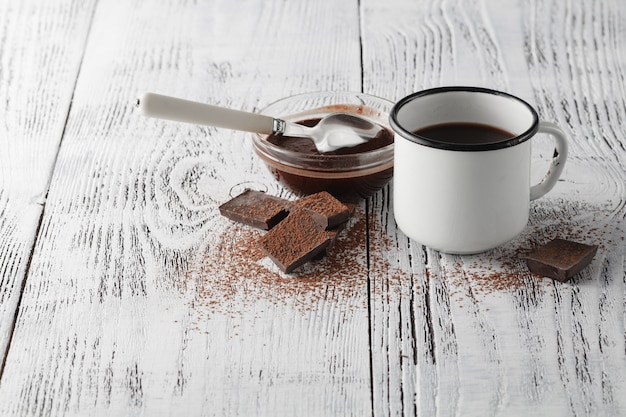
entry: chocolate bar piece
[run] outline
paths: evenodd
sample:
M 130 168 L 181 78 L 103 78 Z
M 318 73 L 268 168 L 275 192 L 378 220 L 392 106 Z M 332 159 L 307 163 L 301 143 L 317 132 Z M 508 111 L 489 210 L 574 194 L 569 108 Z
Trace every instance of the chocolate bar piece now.
M 260 247 L 285 273 L 289 273 L 298 267 L 312 259 L 327 248 L 333 239 L 336 232 L 323 230 L 308 210 L 296 208 L 282 221 L 259 240 Z
M 318 224 L 325 229 L 331 229 L 345 222 L 349 219 L 351 212 L 349 208 L 327 192 L 324 191 L 306 196 L 292 203 L 295 205 L 308 210 Z
M 244 192 L 223 204 L 219 208 L 221 214 L 229 219 L 255 227 L 267 230 L 272 228 L 287 216 L 290 205 L 289 201 L 273 196 L 267 194 L 263 192 L 250 189 L 246 189 Z
M 590 264 L 598 249 L 598 245 L 588 245 L 561 239 L 556 239 L 538 248 L 526 257 L 527 264 L 531 272 L 563 282 L 568 280 Z

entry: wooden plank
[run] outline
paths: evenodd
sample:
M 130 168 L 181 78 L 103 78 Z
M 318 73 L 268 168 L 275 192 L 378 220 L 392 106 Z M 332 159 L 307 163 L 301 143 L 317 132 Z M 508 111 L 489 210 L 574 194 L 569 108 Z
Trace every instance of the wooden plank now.
M 0 269 L 0 376 L 11 335 L 26 272 L 46 198 L 48 185 L 65 124 L 91 18 L 94 2 L 74 1 L 60 1 L 48 2 L 44 5 L 34 1 L 2 1 L 0 5 Z
M 149 90 L 251 111 L 283 96 L 315 89 L 359 90 L 360 76 L 357 2 L 305 1 L 124 2 L 101 0 L 97 7 L 43 221 L 0 391 L 0 415 L 138 415 L 174 414 L 213 415 L 371 415 L 364 212 L 355 220 L 356 246 L 343 249 L 354 267 L 337 274 L 327 261 L 323 274 L 298 278 L 281 276 L 270 264 L 254 258 L 253 241 L 256 233 L 219 216 L 217 206 L 248 185 L 290 198 L 252 154 L 247 134 L 146 119 L 134 112 L 133 98 Z
M 624 38 L 624 8 L 616 2 L 599 2 L 574 5 L 556 1 L 491 3 L 475 2 L 363 2 L 363 46 L 365 86 L 383 96 L 397 98 L 422 88 L 454 84 L 480 85 L 510 91 L 535 103 L 542 116 L 561 125 L 571 137 L 571 155 L 562 180 L 550 194 L 532 204 L 530 225 L 520 237 L 496 250 L 478 256 L 446 256 L 417 245 L 397 230 L 393 221 L 392 189 L 375 197 L 368 208 L 371 224 L 370 239 L 379 241 L 370 246 L 374 415 L 522 415 L 532 412 L 554 415 L 623 415 L 626 405 L 617 392 L 624 392 L 626 377 L 624 329 L 624 171 L 623 124 L 617 121 L 624 119 L 624 52 L 618 40 Z M 529 275 L 520 257 L 521 251 L 559 236 L 602 245 L 592 266 L 569 284 L 558 284 Z M 550 140 L 537 138 L 533 155 L 534 177 L 540 178 L 553 149 Z
M 219 218 L 216 205 L 249 185 L 288 197 L 250 154 L 246 135 L 139 119 L 132 109 L 132 97 L 148 89 L 250 110 L 285 94 L 325 88 L 358 89 L 361 81 L 356 4 L 313 2 L 176 2 L 115 4 L 112 0 L 99 3 L 20 312 L 0 388 L 0 415 L 206 414 L 419 415 L 483 414 L 624 415 L 624 259 L 624 126 L 624 61 L 620 41 L 624 35 L 624 8 L 614 1 L 571 4 L 556 1 L 483 3 L 479 2 L 361 2 L 364 91 L 395 99 L 424 87 L 463 83 L 507 89 L 536 103 L 543 117 L 559 122 L 572 137 L 572 154 L 562 180 L 549 196 L 533 204 L 529 226 L 521 237 L 499 249 L 473 258 L 442 255 L 411 242 L 394 227 L 390 186 L 358 210 L 340 256 L 353 262 L 339 272 L 328 262 L 300 280 L 279 275 L 271 265 L 254 257 L 254 232 Z M 575 239 L 601 242 L 602 247 L 592 267 L 571 283 L 561 286 L 528 275 L 517 251 L 563 233 Z M 38 171 L 33 203 L 3 211 L 23 216 L 2 225 L 12 239 L 23 232 L 32 243 L 36 213 L 40 194 L 47 177 Z M 535 149 L 539 176 L 552 149 L 549 140 L 538 140 Z M 15 276 L 25 273 L 24 257 L 7 252 L 6 270 Z M 86 10 L 73 5 L 73 25 L 89 25 Z M 11 9 L 7 22 L 24 20 L 31 9 Z M 62 123 L 46 118 L 37 123 L 50 122 L 60 135 Z M 2 81 L 0 87 L 23 88 L 28 85 Z M 15 297 L 14 280 L 1 285 Z M 0 162 L 19 160 L 17 152 Z

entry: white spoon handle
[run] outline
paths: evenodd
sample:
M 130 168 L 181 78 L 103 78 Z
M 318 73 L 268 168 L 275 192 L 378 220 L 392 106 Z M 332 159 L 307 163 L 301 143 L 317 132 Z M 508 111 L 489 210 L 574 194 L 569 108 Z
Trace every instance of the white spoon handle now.
M 137 101 L 137 106 L 145 116 L 181 122 L 206 125 L 236 130 L 267 134 L 273 134 L 275 119 L 268 116 L 235 110 L 152 93 L 144 93 Z

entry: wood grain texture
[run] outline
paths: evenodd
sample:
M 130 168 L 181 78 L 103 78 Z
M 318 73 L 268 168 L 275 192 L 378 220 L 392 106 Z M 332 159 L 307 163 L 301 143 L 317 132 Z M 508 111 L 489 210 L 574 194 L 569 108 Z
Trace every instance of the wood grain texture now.
M 624 37 L 623 10 L 615 1 L 575 4 L 553 1 L 505 2 L 396 2 L 364 2 L 364 48 L 364 68 L 371 68 L 363 84 L 385 96 L 397 98 L 413 90 L 440 85 L 471 84 L 512 91 L 536 105 L 542 117 L 562 125 L 571 139 L 570 159 L 561 181 L 548 196 L 533 203 L 529 227 L 519 238 L 484 255 L 459 257 L 439 254 L 407 240 L 392 221 L 392 197 L 383 193 L 370 201 L 370 219 L 382 226 L 390 241 L 369 256 L 385 268 L 371 276 L 374 415 L 526 415 L 533 412 L 554 415 L 623 415 L 626 405 L 616 392 L 623 392 L 626 372 L 624 329 L 624 155 L 624 71 L 623 48 L 616 44 Z M 525 250 L 559 236 L 602 245 L 592 267 L 572 282 L 564 285 L 529 276 L 521 258 Z M 533 158 L 533 177 L 540 179 L 554 145 L 548 138 L 535 138 Z M 382 82 L 386 64 L 381 59 L 391 63 L 394 83 Z M 397 19 L 391 18 L 398 9 L 402 11 Z
M 0 351 L 4 357 L 11 335 L 22 288 L 46 198 L 50 178 L 62 136 L 87 36 L 93 6 L 92 2 L 59 1 L 47 3 L 44 7 L 33 1 L 15 2 L 3 0 L 0 4 Z M 4 362 L 0 359 L 0 374 Z
M 626 8 L 617 0 L 583 2 L 550 0 L 458 1 L 428 0 L 290 1 L 215 0 L 200 2 L 181 0 L 67 2 L 59 0 L 42 6 L 33 2 L 0 2 L 0 264 L 0 348 L 9 344 L 0 381 L 0 416 L 216 415 L 408 416 L 491 415 L 619 416 L 626 414 L 626 341 L 625 188 L 626 52 L 620 41 L 626 36 Z M 510 91 L 535 105 L 542 118 L 559 123 L 571 139 L 570 156 L 561 180 L 552 192 L 532 204 L 530 223 L 522 235 L 498 249 L 474 256 L 443 255 L 411 241 L 394 225 L 392 184 L 359 206 L 331 257 L 301 269 L 296 276 L 283 275 L 253 244 L 261 233 L 219 216 L 218 205 L 250 186 L 286 198 L 295 197 L 276 183 L 252 152 L 248 134 L 142 118 L 133 107 L 134 98 L 148 90 L 250 111 L 290 94 L 321 90 L 358 90 L 396 100 L 416 90 L 448 84 L 478 85 Z M 572 281 L 562 285 L 529 274 L 521 258 L 525 250 L 558 236 L 601 245 L 593 264 Z M 533 138 L 533 177 L 540 179 L 554 148 L 548 137 Z
M 283 96 L 309 90 L 359 90 L 360 80 L 357 3 L 226 1 L 206 2 L 98 2 L 48 200 L 2 381 L 0 396 L 0 415 L 147 415 L 170 414 L 211 415 L 365 415 L 371 410 L 366 280 L 348 276 L 349 290 L 339 291 L 336 276 L 297 279 L 283 276 L 270 265 L 243 262 L 250 253 L 233 256 L 253 236 L 219 215 L 217 206 L 248 185 L 286 196 L 252 154 L 247 134 L 146 119 L 133 110 L 134 97 L 149 90 L 251 111 Z M 332 3 L 333 19 L 327 17 Z

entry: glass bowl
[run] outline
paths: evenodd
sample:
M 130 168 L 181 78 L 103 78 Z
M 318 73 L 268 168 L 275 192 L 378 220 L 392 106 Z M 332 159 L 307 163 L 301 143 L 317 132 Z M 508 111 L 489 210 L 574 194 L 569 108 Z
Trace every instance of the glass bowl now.
M 356 202 L 373 194 L 386 185 L 393 177 L 393 142 L 385 146 L 357 153 L 337 154 L 311 154 L 286 149 L 269 142 L 267 135 L 257 134 L 253 136 L 253 147 L 256 154 L 260 157 L 277 180 L 283 185 L 299 196 L 325 191 L 345 202 Z M 394 104 L 385 99 L 358 92 L 317 92 L 296 95 L 278 100 L 259 111 L 259 113 L 294 122 L 317 119 L 334 112 L 344 112 L 358 115 L 386 128 L 393 139 L 393 132 L 389 126 L 388 115 Z

